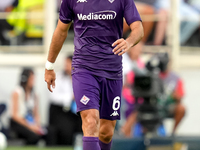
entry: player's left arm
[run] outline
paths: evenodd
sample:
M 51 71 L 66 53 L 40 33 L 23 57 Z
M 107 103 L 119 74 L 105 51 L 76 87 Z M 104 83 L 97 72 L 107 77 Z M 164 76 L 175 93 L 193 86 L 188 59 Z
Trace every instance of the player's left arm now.
M 113 49 L 114 54 L 121 56 L 123 54 L 128 51 L 129 51 L 129 49 L 137 44 L 141 40 L 144 35 L 144 33 L 142 23 L 141 21 L 136 21 L 132 23 L 131 22 L 130 27 L 131 31 L 129 36 L 125 39 L 122 38 L 115 41 L 112 45 L 112 46 L 116 48 Z

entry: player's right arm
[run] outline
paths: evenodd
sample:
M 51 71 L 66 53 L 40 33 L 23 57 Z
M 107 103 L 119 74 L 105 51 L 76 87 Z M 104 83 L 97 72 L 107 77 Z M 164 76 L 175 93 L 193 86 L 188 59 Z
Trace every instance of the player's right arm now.
M 55 62 L 58 55 L 60 51 L 67 36 L 69 28 L 70 28 L 71 23 L 66 24 L 59 20 L 56 28 L 54 32 L 50 46 L 50 48 L 48 54 L 47 60 L 52 63 L 54 63 Z M 56 79 L 54 70 L 49 70 L 45 69 L 45 81 L 47 82 L 47 86 L 50 92 L 51 91 L 52 93 L 51 85 L 54 89 L 55 85 L 55 79 Z

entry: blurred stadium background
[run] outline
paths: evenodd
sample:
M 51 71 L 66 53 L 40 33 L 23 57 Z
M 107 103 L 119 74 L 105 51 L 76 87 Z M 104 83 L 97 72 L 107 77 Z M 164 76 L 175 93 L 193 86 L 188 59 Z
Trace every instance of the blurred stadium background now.
M 40 98 L 40 111 L 42 124 L 46 125 L 48 116 L 47 112 L 48 106 L 48 101 L 46 84 L 44 81 L 44 65 L 46 61 L 47 54 L 52 35 L 56 25 L 56 21 L 58 18 L 56 0 L 47 0 L 38 7 L 30 8 L 26 16 L 26 20 L 28 24 L 32 24 L 41 27 L 37 34 L 25 32 L 25 36 L 26 40 L 22 42 L 19 36 L 12 35 L 8 35 L 11 41 L 11 45 L 7 46 L 0 46 L 0 101 L 9 104 L 10 95 L 18 81 L 19 75 L 22 67 L 27 66 L 31 66 L 34 68 L 36 75 L 36 90 Z M 179 25 L 180 25 L 177 8 L 178 6 L 178 0 L 171 0 L 171 14 L 169 18 L 167 34 L 167 43 L 163 46 L 146 45 L 142 59 L 147 60 L 153 53 L 166 51 L 172 56 L 172 67 L 181 77 L 184 81 L 186 94 L 184 98 L 183 102 L 187 109 L 187 112 L 185 117 L 178 128 L 177 132 L 177 136 L 180 136 L 180 139 L 175 142 L 179 141 L 182 143 L 188 141 L 197 140 L 200 135 L 200 99 L 199 101 L 200 95 L 200 46 L 179 46 Z M 73 52 L 73 31 L 69 30 L 69 35 L 56 62 L 56 70 L 60 70 L 63 66 L 62 63 L 65 56 Z M 44 148 L 34 148 L 30 147 L 22 148 L 13 147 L 9 144 L 8 150 L 34 150 L 38 149 L 47 150 Z M 169 119 L 164 122 L 168 134 L 171 131 L 173 120 Z M 144 22 L 150 19 L 159 19 L 159 16 L 142 16 Z M 3 116 L 4 124 L 8 125 L 8 120 L 9 112 Z M 10 14 L 4 13 L 0 13 L 0 19 L 4 19 Z M 69 150 L 73 148 L 48 148 L 48 150 L 54 149 L 57 150 Z M 126 140 L 125 142 L 133 143 L 133 141 Z M 181 137 L 189 137 L 187 140 L 182 138 Z M 116 143 L 124 142 L 122 139 Z M 163 150 L 167 149 L 165 146 Z M 200 150 L 200 147 L 196 148 Z

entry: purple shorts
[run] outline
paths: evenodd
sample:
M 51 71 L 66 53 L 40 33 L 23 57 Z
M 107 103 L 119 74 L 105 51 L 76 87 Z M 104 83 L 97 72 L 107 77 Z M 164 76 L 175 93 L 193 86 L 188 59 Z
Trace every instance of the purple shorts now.
M 80 72 L 72 75 L 72 79 L 74 95 L 77 106 L 77 112 L 78 112 L 89 109 L 95 109 L 99 110 L 101 119 L 114 120 L 119 120 L 120 118 L 121 95 L 122 89 L 122 80 L 113 80 L 93 75 L 84 72 Z

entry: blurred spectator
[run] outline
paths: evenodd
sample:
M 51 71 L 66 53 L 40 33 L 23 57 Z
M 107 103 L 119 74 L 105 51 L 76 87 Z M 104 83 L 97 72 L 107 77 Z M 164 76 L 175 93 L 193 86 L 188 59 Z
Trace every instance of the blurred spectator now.
M 11 131 L 15 133 L 19 138 L 23 138 L 26 142 L 26 144 L 36 144 L 43 136 L 47 141 L 47 145 L 49 145 L 53 144 L 52 136 L 51 134 L 52 132 L 41 126 L 39 114 L 38 109 L 39 108 L 38 103 L 38 98 L 34 90 L 34 86 L 35 78 L 33 70 L 29 68 L 25 68 L 22 72 L 20 78 L 20 85 L 16 87 L 13 93 L 12 92 L 11 107 L 11 116 L 10 125 Z
M 9 24 L 14 27 L 13 29 L 12 36 L 17 36 L 18 43 L 17 44 L 21 43 L 25 38 L 41 38 L 43 35 L 43 19 L 38 16 L 38 18 L 34 18 L 38 15 L 35 15 L 31 14 L 32 12 L 35 13 L 42 13 L 43 11 L 44 4 L 44 0 L 37 0 L 31 1 L 23 0 L 19 0 L 18 6 L 14 8 L 11 12 L 6 19 Z M 28 14 L 30 16 L 31 17 L 27 18 Z
M 187 4 L 188 3 L 194 8 L 200 12 L 200 1 L 198 0 L 186 0 Z
M 171 7 L 171 1 L 169 0 L 135 0 L 136 5 L 141 16 L 158 14 L 158 20 L 154 21 L 155 20 L 149 21 L 143 21 L 144 32 L 144 36 L 142 41 L 146 44 L 151 43 L 154 45 L 161 45 L 165 44 L 165 39 L 167 26 L 169 18 Z M 180 28 L 180 43 L 181 45 L 185 45 L 186 43 L 191 37 L 194 33 L 199 27 L 200 23 L 199 19 L 200 11 L 200 5 L 198 0 L 180 0 L 179 6 L 178 10 L 180 14 L 180 22 L 181 20 Z M 124 22 L 124 32 L 125 34 L 129 30 L 128 26 Z M 154 24 L 155 22 L 155 26 L 154 28 Z
M 75 134 L 80 133 L 82 133 L 81 122 L 81 118 L 77 115 L 76 114 L 76 106 L 74 100 L 73 92 L 72 88 L 71 71 L 72 56 L 67 56 L 65 59 L 64 65 L 64 69 L 56 74 L 56 79 L 55 84 L 56 86 L 52 93 L 50 93 L 49 97 L 50 101 L 49 118 L 49 124 L 54 127 L 56 128 L 57 134 L 57 140 L 56 144 L 59 145 L 72 145 L 74 141 Z
M 178 12 L 179 10 L 181 24 L 180 25 L 180 44 L 183 45 L 184 45 L 197 29 L 198 28 L 200 24 L 199 19 L 199 13 L 191 6 L 192 2 L 190 4 L 190 0 L 179 0 L 179 5 Z M 158 21 L 155 29 L 155 33 L 153 43 L 155 45 L 161 45 L 164 43 L 167 25 L 169 13 L 171 6 L 170 0 L 157 0 L 154 6 L 157 12 L 157 14 L 161 15 L 162 17 L 160 21 Z
M 200 21 L 199 17 L 200 13 L 192 6 L 189 0 L 180 0 L 180 9 L 179 7 L 181 21 L 180 32 L 180 44 L 183 45 L 189 40 L 194 33 L 199 27 L 200 25 Z M 198 5 L 198 3 L 200 3 L 200 2 L 193 3 L 194 5 L 195 3 L 197 7 Z
M 2 103 L 0 103 L 0 116 L 3 114 L 6 109 L 6 105 Z
M 143 44 L 140 42 L 135 46 L 128 52 L 128 56 L 123 56 L 123 62 L 124 80 L 124 84 L 122 92 L 122 97 L 125 103 L 125 111 L 124 109 L 125 119 L 126 119 L 121 129 L 121 132 L 127 137 L 131 137 L 132 135 L 132 129 L 136 121 L 137 112 L 135 108 L 135 99 L 133 95 L 132 94 L 132 86 L 134 83 L 134 74 L 133 70 L 138 70 L 142 71 L 142 68 L 143 70 L 145 66 L 143 62 L 140 57 L 143 48 Z
M 161 62 L 159 66 L 160 72 L 159 76 L 163 83 L 164 88 L 164 92 L 160 98 L 158 100 L 158 105 L 160 117 L 164 119 L 167 118 L 173 118 L 175 122 L 174 123 L 173 132 L 172 130 L 172 135 L 175 134 L 177 127 L 183 118 L 185 114 L 185 108 L 181 102 L 182 99 L 184 95 L 184 91 L 183 82 L 180 77 L 169 69 L 169 60 L 168 55 L 164 53 L 165 54 L 159 54 L 153 57 L 152 57 L 145 67 L 149 68 L 149 64 L 154 63 L 155 61 L 154 57 L 155 58 L 160 62 Z M 134 126 L 134 125 L 137 121 L 137 115 L 136 102 L 134 96 L 132 94 L 132 86 L 134 83 L 134 71 L 137 71 L 140 67 L 140 71 L 142 74 L 142 68 L 144 68 L 144 64 L 140 65 L 142 63 L 133 63 L 132 61 L 132 64 L 137 64 L 136 67 L 132 67 L 132 71 L 131 71 L 126 75 L 124 87 L 122 92 L 122 96 L 124 99 L 126 103 L 126 107 L 125 114 L 126 120 L 124 124 L 121 129 L 122 133 L 127 137 L 130 137 L 134 135 L 133 131 L 132 130 Z M 137 102 L 142 103 L 143 99 L 141 97 Z M 139 58 L 137 57 L 131 57 L 134 58 Z M 134 51 L 130 51 L 133 52 L 134 55 Z
M 5 127 L 1 119 L 3 118 L 1 117 L 6 110 L 7 108 L 5 104 L 0 102 L 0 132 L 4 133 L 4 136 L 5 134 L 8 138 L 8 131 Z
M 170 6 L 170 1 L 168 0 L 156 0 L 156 2 L 154 4 L 155 10 L 157 15 L 158 14 L 160 16 L 156 22 L 155 31 L 153 39 L 153 45 L 162 45 L 164 41 L 165 37 L 168 19 Z
M 187 0 L 188 3 L 195 9 L 199 12 L 199 16 L 200 15 L 200 1 L 198 0 Z M 197 35 L 198 35 L 198 37 L 197 42 L 200 43 L 199 40 L 200 42 L 200 27 L 199 30 L 197 31 L 199 31 Z M 199 19 L 199 21 L 200 21 L 200 20 Z M 200 18 L 200 17 L 199 17 L 199 18 Z
M 4 121 L 4 117 L 6 116 L 7 110 L 7 105 L 5 93 L 4 89 L 1 88 L 3 87 L 5 86 L 3 86 L 1 87 L 0 88 L 0 132 L 4 133 L 4 136 L 5 134 L 8 139 L 8 129 L 5 122 Z M 0 84 L 3 85 L 2 83 Z
M 6 38 L 4 34 L 5 30 L 12 30 L 13 28 L 13 26 L 9 24 L 6 20 L 6 18 L 4 19 L 0 19 L 0 44 L 3 45 L 9 45 L 10 43 L 8 39 Z M 18 0 L 0 0 L 0 12 L 11 12 L 14 8 L 15 7 L 18 5 Z
M 159 73 L 159 77 L 163 83 L 163 87 L 162 94 L 158 97 L 157 101 L 157 105 L 159 112 L 159 114 L 162 119 L 169 118 L 173 118 L 174 120 L 174 124 L 172 132 L 172 135 L 174 135 L 179 124 L 183 118 L 186 110 L 182 103 L 182 101 L 184 94 L 184 88 L 182 79 L 174 72 L 170 70 L 169 59 L 168 53 L 160 53 L 155 55 L 147 62 L 146 67 L 149 71 L 155 71 Z
M 158 57 L 159 61 L 162 62 L 163 62 L 160 68 L 160 78 L 162 79 L 164 86 L 164 97 L 161 98 L 159 102 L 163 109 L 162 110 L 164 117 L 165 118 L 169 118 L 167 117 L 174 118 L 174 122 L 175 121 L 173 129 L 172 134 L 174 134 L 177 128 L 177 127 L 184 116 L 185 114 L 185 108 L 182 103 L 182 101 L 184 94 L 184 88 L 182 79 L 174 72 L 170 70 L 169 65 L 169 57 L 167 53 L 163 53 L 165 54 L 159 54 Z M 167 61 L 162 61 L 165 60 Z
M 13 8 L 14 7 L 18 5 L 18 0 L 9 0 L 3 1 L 5 0 L 0 0 L 0 12 L 10 12 Z

